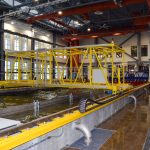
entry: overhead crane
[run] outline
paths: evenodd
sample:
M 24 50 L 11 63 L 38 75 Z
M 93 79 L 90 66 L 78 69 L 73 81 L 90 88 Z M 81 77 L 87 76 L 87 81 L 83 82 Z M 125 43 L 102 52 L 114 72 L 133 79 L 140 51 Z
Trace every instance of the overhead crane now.
M 83 46 L 57 48 L 32 51 L 20 51 L 14 52 L 10 51 L 6 51 L 6 80 L 0 82 L 1 87 L 9 87 L 13 86 L 17 87 L 20 86 L 43 87 L 55 87 L 78 88 L 106 89 L 111 90 L 115 94 L 126 89 L 131 87 L 125 83 L 124 77 L 125 67 L 125 61 L 124 57 L 125 53 L 125 50 L 112 43 L 110 44 L 89 45 Z M 120 53 L 122 56 L 119 63 L 119 67 L 115 67 L 115 57 L 116 53 Z M 88 64 L 87 67 L 87 74 L 83 74 L 84 64 Z M 58 75 L 57 78 L 53 78 L 53 74 L 57 71 Z M 59 59 L 63 59 L 64 63 L 62 67 L 60 62 L 59 64 Z M 24 62 L 28 62 L 28 66 L 24 66 Z M 14 74 L 17 74 L 17 79 L 14 79 Z M 13 62 L 9 67 L 8 61 Z M 15 68 L 15 64 L 17 61 L 17 68 Z M 26 79 L 23 79 L 23 76 L 26 76 Z M 55 66 L 54 68 L 53 62 L 55 62 Z M 116 83 L 114 79 L 117 79 L 117 83 Z M 109 73 L 108 69 L 111 71 Z M 111 68 L 109 69 L 109 65 Z

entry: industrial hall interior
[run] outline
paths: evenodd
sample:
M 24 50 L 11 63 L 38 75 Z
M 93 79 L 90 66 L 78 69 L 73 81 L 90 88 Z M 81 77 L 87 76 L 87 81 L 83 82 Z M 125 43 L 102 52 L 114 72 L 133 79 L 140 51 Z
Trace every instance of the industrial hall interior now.
M 150 150 L 150 0 L 0 0 L 0 150 Z

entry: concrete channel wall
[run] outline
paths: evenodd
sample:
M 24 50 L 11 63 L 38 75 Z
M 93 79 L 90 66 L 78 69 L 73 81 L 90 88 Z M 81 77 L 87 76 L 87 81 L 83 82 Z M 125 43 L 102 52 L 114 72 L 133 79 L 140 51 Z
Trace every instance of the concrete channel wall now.
M 86 116 L 72 122 L 62 127 L 52 131 L 45 135 L 35 139 L 25 144 L 15 148 L 14 150 L 60 150 L 67 146 L 68 145 L 70 145 L 82 137 L 83 137 L 83 135 L 80 131 L 76 130 L 73 129 L 73 124 L 76 123 L 81 123 L 87 126 L 90 131 L 94 129 L 97 126 L 108 119 L 111 116 L 120 110 L 133 100 L 132 99 L 127 97 L 125 97 L 106 106 Z M 144 89 L 142 89 L 138 91 L 133 93 L 136 97 L 142 94 L 146 94 L 145 93 Z
M 33 103 L 30 103 L 26 104 L 14 106 L 10 106 L 5 108 L 0 108 L 0 117 L 6 117 L 10 115 L 14 115 L 20 113 L 24 113 L 30 111 L 34 111 L 33 108 L 34 110 L 34 105 Z M 40 109 L 53 105 L 57 104 L 66 103 L 68 101 L 69 104 L 69 95 L 64 95 L 62 96 L 57 96 L 49 100 L 41 101 L 40 102 Z M 81 96 L 86 97 L 90 96 L 89 95 L 89 92 L 81 92 L 83 93 L 78 93 L 78 95 L 73 95 L 74 99 L 78 98 L 80 99 L 83 97 Z

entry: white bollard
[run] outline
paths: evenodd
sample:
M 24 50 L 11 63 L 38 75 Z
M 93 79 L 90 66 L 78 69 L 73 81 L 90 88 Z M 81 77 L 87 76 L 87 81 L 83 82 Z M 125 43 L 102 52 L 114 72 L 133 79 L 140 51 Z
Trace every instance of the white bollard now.
M 70 93 L 69 98 L 69 104 L 72 105 L 73 105 L 73 95 L 74 94 Z
M 34 117 L 38 117 L 39 115 L 39 101 L 38 100 L 33 102 L 34 108 Z

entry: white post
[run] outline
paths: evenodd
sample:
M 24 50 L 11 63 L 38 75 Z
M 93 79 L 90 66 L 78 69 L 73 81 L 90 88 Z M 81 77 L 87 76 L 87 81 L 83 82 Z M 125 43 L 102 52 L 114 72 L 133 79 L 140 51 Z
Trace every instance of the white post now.
M 72 105 L 73 105 L 73 95 L 74 94 L 70 93 L 69 98 L 69 104 Z

